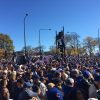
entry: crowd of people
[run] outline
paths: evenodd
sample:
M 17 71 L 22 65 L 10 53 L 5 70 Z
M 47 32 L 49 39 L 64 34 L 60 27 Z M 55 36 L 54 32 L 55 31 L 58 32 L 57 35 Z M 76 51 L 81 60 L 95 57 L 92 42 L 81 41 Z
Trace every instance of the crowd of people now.
M 68 56 L 62 57 L 59 55 L 54 55 L 56 56 L 46 57 L 41 58 L 43 59 L 35 58 L 37 57 L 28 60 L 27 63 L 18 65 L 16 62 L 1 60 L 0 63 L 0 100 L 46 100 L 100 100 L 100 57 L 79 56 Z

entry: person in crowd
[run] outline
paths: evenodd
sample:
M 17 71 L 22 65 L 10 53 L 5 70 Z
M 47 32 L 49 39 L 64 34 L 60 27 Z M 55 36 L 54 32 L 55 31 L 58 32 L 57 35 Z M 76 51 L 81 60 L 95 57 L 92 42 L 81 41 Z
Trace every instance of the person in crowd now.
M 94 76 L 94 83 L 90 85 L 92 86 L 89 87 L 89 98 L 98 98 L 96 99 L 100 100 L 100 74 L 99 76 L 98 74 Z
M 46 94 L 47 90 L 46 83 L 46 78 L 42 77 L 41 77 L 40 81 L 41 81 L 40 85 L 40 89 L 43 96 L 43 99 L 41 100 L 46 100 Z
M 74 88 L 74 79 L 70 78 L 69 77 L 66 81 L 64 86 L 63 87 L 64 96 L 64 100 L 70 100 L 70 94 Z
M 85 99 L 86 100 L 89 98 L 89 93 L 90 81 L 89 83 L 90 77 L 90 72 L 86 70 L 81 73 L 83 73 L 83 77 L 79 77 L 81 78 L 77 79 L 76 83 L 76 86 L 79 90 L 80 88 L 81 93 L 82 92 Z
M 60 80 L 58 79 L 59 80 L 55 79 L 54 82 L 55 85 L 52 86 L 48 89 L 47 94 L 47 100 L 64 100 L 63 97 L 63 93 L 58 87 L 60 83 Z M 49 85 L 50 85 L 50 84 L 49 83 Z
M 22 79 L 18 79 L 15 83 L 11 84 L 13 85 L 12 88 L 11 92 L 13 100 L 18 100 L 18 98 L 20 94 L 23 90 L 24 88 L 24 80 Z
M 9 100 L 10 99 L 10 95 L 8 89 L 6 87 L 2 87 L 2 91 L 1 89 L 2 92 L 0 94 L 0 100 Z
M 7 83 L 7 79 L 3 79 L 2 81 L 1 79 L 0 85 L 1 89 L 0 90 L 0 100 L 9 100 L 10 99 L 10 95 L 9 91 L 7 87 L 8 81 Z
M 24 89 L 20 94 L 18 98 L 18 100 L 28 100 L 34 98 L 32 97 L 37 97 L 38 95 L 38 94 L 32 91 L 32 86 L 34 85 L 29 82 L 25 82 L 24 87 Z
M 61 56 L 57 54 L 56 56 L 52 55 L 49 60 L 49 56 L 48 55 L 48 60 L 44 58 L 45 59 L 39 59 L 37 56 L 34 58 L 31 57 L 31 59 L 29 58 L 28 62 L 23 64 L 18 65 L 16 62 L 11 62 L 8 60 L 1 60 L 0 63 L 0 100 L 6 100 L 10 99 L 17 100 L 30 100 L 28 99 L 37 100 L 86 100 L 94 98 L 100 99 L 100 65 L 100 58 L 94 57 L 90 57 L 86 55 L 84 56 Z

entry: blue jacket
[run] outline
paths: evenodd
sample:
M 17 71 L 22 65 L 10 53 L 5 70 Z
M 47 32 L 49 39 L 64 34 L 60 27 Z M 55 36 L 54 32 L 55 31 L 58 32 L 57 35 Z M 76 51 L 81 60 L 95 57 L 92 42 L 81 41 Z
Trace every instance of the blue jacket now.
M 47 93 L 47 96 L 48 100 L 63 100 L 63 95 L 62 91 L 61 91 L 56 87 L 52 87 L 54 88 L 49 89 Z

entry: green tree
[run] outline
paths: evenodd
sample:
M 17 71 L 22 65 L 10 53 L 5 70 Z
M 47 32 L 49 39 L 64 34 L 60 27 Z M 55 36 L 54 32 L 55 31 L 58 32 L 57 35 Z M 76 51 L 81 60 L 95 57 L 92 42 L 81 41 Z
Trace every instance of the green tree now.
M 10 37 L 10 36 L 6 34 L 0 33 L 0 60 L 2 58 L 6 58 L 10 57 L 12 51 L 14 50 L 13 41 Z
M 6 34 L 0 33 L 0 49 L 6 50 L 9 51 L 9 52 L 14 50 L 13 41 L 10 37 L 10 36 Z

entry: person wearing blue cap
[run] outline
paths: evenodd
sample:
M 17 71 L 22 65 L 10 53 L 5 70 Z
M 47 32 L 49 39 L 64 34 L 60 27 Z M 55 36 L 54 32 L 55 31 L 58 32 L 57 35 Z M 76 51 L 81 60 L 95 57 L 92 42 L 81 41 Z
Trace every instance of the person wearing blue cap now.
M 57 86 L 60 84 L 61 80 L 59 79 L 54 79 L 53 82 L 55 84 L 52 88 L 48 89 L 47 94 L 47 100 L 63 100 L 63 93 L 59 87 Z
M 86 100 L 87 100 L 89 96 L 89 92 L 90 82 L 89 81 L 91 77 L 90 78 L 91 73 L 89 71 L 85 70 L 81 73 L 84 75 L 80 76 L 81 77 L 76 80 L 76 84 L 75 84 L 77 88 L 81 91 L 85 99 Z
M 52 88 L 50 88 L 47 92 L 47 99 L 50 100 L 63 100 L 63 94 L 62 93 L 58 88 L 54 87 Z
M 38 94 L 33 92 L 32 89 L 33 84 L 29 82 L 25 82 L 24 87 L 24 89 L 20 94 L 18 98 L 18 100 L 28 100 L 34 98 L 32 97 L 37 97 L 38 95 Z

